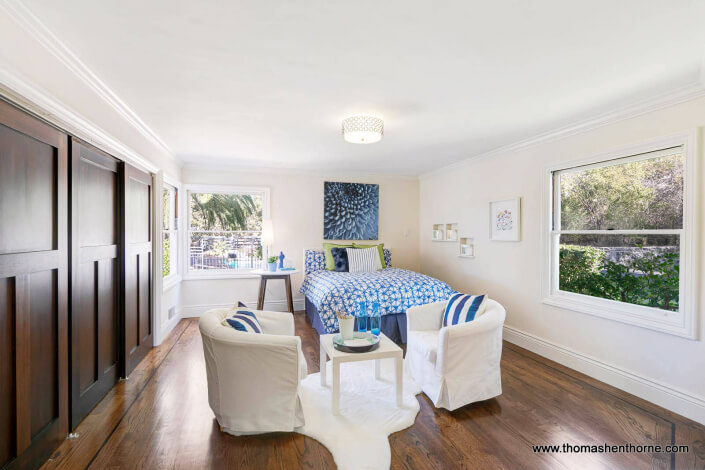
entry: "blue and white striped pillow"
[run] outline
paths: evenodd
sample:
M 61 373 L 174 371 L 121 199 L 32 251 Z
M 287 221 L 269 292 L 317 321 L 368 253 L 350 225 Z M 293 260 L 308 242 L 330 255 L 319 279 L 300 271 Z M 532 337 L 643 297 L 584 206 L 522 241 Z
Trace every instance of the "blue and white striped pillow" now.
M 237 312 L 231 317 L 225 319 L 226 323 L 233 328 L 238 331 L 249 333 L 255 333 L 260 334 L 262 333 L 262 329 L 256 317 L 253 312 L 246 310 L 237 310 Z
M 379 254 L 379 250 L 376 246 L 371 248 L 346 248 L 348 259 L 348 268 L 349 272 L 372 272 L 382 269 L 381 260 Z
M 486 297 L 485 295 L 478 295 L 476 296 L 457 293 L 449 298 L 443 318 L 443 327 L 454 325 L 471 321 L 480 316 L 484 313 Z

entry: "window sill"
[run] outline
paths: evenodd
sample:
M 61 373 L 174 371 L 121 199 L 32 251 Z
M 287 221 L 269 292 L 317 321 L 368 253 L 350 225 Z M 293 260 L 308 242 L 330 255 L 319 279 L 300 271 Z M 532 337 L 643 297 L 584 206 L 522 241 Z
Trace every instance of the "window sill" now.
M 220 272 L 209 274 L 193 274 L 195 273 L 186 274 L 182 279 L 186 281 L 201 280 L 214 280 L 237 279 L 257 279 L 261 276 L 251 273 L 251 270 L 244 270 L 241 272 Z
M 180 275 L 176 274 L 175 275 L 171 275 L 165 278 L 163 278 L 162 284 L 162 291 L 165 292 L 169 290 L 178 284 L 182 281 L 182 277 Z
M 560 291 L 543 298 L 542 303 L 556 307 L 591 315 L 619 322 L 690 339 L 696 339 L 694 328 L 689 328 L 684 319 L 685 315 L 681 312 L 670 312 L 654 308 L 628 304 L 611 300 L 596 298 L 584 295 Z

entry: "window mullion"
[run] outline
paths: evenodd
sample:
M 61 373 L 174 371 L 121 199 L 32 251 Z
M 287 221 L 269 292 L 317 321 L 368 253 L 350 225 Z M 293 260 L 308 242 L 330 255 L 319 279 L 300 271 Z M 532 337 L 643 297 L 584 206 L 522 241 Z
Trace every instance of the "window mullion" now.
M 681 235 L 684 233 L 684 229 L 640 229 L 638 230 L 553 230 L 552 233 L 556 233 L 560 235 L 659 235 Z

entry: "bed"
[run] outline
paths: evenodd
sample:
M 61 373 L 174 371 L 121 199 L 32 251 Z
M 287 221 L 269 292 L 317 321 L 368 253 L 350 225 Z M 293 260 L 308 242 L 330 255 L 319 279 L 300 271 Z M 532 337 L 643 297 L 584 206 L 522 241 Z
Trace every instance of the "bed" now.
M 304 263 L 305 277 L 300 292 L 305 296 L 306 312 L 313 326 L 321 334 L 338 332 L 338 323 L 335 311 L 354 315 L 358 314 L 360 300 L 368 303 L 379 302 L 381 315 L 381 329 L 383 333 L 396 342 L 406 343 L 406 310 L 411 307 L 447 299 L 454 291 L 445 283 L 437 279 L 412 271 L 392 267 L 391 253 L 388 249 L 384 249 L 386 268 L 375 272 L 354 273 L 329 271 L 325 269 L 324 251 L 306 249 L 304 253 Z

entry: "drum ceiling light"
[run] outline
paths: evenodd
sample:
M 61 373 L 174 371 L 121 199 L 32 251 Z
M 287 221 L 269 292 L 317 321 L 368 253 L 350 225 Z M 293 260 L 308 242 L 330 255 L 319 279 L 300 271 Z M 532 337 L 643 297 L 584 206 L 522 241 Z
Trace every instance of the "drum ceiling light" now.
M 373 115 L 360 114 L 345 118 L 342 122 L 342 132 L 344 140 L 349 143 L 364 144 L 379 142 L 382 138 L 384 134 L 384 121 L 380 118 Z

